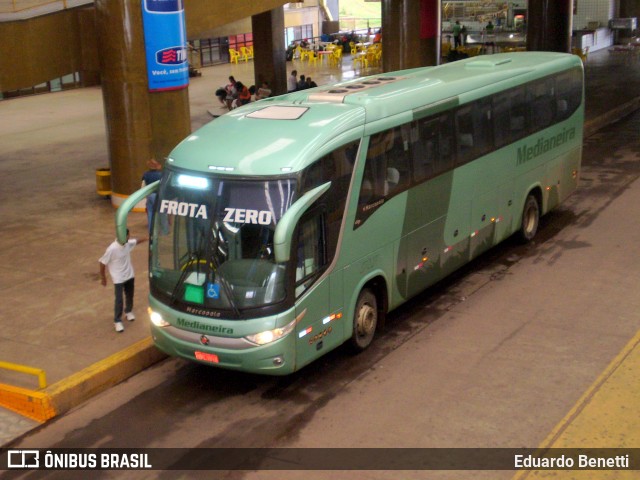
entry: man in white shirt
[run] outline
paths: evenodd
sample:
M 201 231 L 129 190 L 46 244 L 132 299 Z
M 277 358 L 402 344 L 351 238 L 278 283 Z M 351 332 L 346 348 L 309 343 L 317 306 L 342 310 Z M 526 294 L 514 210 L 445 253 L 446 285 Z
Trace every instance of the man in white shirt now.
M 115 288 L 115 302 L 114 319 L 116 332 L 121 332 L 125 329 L 122 323 L 123 303 L 124 303 L 124 312 L 127 320 L 132 321 L 136 319 L 133 310 L 134 286 L 134 271 L 130 254 L 134 247 L 138 244 L 145 242 L 148 238 L 132 239 L 129 238 L 129 231 L 127 228 L 127 241 L 122 245 L 116 240 L 108 246 L 104 254 L 99 260 L 101 284 L 106 287 L 106 269 L 108 269 Z M 125 302 L 123 302 L 123 293 L 125 298 Z

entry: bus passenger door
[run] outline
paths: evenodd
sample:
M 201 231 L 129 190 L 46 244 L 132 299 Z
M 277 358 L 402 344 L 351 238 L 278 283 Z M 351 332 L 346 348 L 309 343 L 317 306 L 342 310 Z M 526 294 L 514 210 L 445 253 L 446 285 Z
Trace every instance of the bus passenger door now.
M 296 344 L 297 368 L 305 365 L 340 344 L 342 340 L 342 333 L 340 326 L 341 310 L 331 311 L 331 275 L 323 275 L 326 269 L 327 255 L 325 249 L 324 216 L 321 212 L 302 218 L 298 229 L 297 247 L 294 256 L 296 264 L 295 283 L 296 309 L 296 317 L 298 321 L 296 328 Z M 341 277 L 335 276 L 335 280 L 338 284 Z
M 444 245 L 441 254 L 441 259 L 440 263 L 442 276 L 446 276 L 457 269 L 468 261 L 469 257 L 470 239 L 470 214 L 472 206 L 472 199 L 463 194 L 456 195 L 454 194 L 450 203 L 443 231 L 444 237 Z
M 513 232 L 513 225 L 512 227 L 514 204 L 513 200 L 514 190 L 513 183 L 505 183 L 497 189 L 499 194 L 498 199 L 497 216 L 495 228 L 495 232 L 494 245 L 509 237 Z
M 499 192 L 495 189 L 480 195 L 473 200 L 471 223 L 470 244 L 470 258 L 471 260 L 490 248 L 494 244 L 496 236 L 496 222 L 499 221 L 499 214 L 498 210 L 499 206 Z
M 401 243 L 400 251 L 406 251 L 406 298 L 410 298 L 436 282 L 441 278 L 440 258 L 442 253 L 442 236 L 446 217 L 443 216 L 409 234 Z M 405 242 L 406 248 L 401 244 Z

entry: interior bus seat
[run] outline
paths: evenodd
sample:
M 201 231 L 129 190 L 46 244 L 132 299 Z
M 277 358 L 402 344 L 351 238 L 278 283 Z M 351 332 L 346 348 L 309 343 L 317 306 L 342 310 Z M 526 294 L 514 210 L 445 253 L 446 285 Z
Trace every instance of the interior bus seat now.
M 386 177 L 384 192 L 385 196 L 389 194 L 389 192 L 394 190 L 399 183 L 400 179 L 400 173 L 397 169 L 393 167 L 389 167 L 387 170 L 387 179 Z

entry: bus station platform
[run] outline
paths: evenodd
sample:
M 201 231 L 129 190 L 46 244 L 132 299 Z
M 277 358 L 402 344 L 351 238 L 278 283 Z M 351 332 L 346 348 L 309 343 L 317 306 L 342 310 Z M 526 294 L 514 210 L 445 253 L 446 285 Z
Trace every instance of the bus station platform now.
M 151 342 L 146 311 L 148 290 L 147 243 L 133 250 L 132 256 L 136 272 L 135 321 L 124 323 L 125 331 L 117 334 L 113 325 L 113 289 L 110 280 L 106 288 L 100 285 L 98 260 L 115 236 L 114 210 L 109 199 L 97 193 L 97 171 L 109 167 L 104 111 L 100 87 L 92 87 L 0 101 L 0 199 L 3 213 L 0 225 L 0 284 L 3 301 L 0 307 L 0 446 L 10 446 L 13 441 L 48 421 L 164 358 Z M 589 54 L 586 66 L 586 137 L 640 108 L 640 60 L 610 54 L 606 49 Z M 193 130 L 225 112 L 215 95 L 215 90 L 226 84 L 229 74 L 248 85 L 254 79 L 253 64 L 249 62 L 202 68 L 202 77 L 191 78 L 189 93 Z M 640 335 L 636 335 L 610 368 L 615 370 L 602 375 L 585 398 L 592 401 L 614 381 L 621 385 L 640 385 Z M 355 72 L 347 55 L 341 67 L 310 64 L 299 61 L 287 62 L 287 74 L 294 69 L 322 85 L 378 72 L 372 69 Z M 146 215 L 139 213 L 130 215 L 131 238 L 147 235 Z M 585 408 L 568 416 L 567 426 L 578 420 Z M 622 370 L 632 377 L 619 378 Z

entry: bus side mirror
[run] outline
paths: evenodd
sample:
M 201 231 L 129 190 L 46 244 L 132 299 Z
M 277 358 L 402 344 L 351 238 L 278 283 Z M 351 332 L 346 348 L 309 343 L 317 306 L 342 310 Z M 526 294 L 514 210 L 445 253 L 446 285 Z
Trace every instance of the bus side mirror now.
M 159 180 L 144 187 L 130 195 L 119 207 L 116 213 L 116 235 L 117 241 L 121 244 L 126 243 L 127 239 L 126 230 L 127 232 L 127 220 L 129 212 L 134 208 L 136 204 L 151 194 L 157 191 L 161 180 Z
M 331 182 L 328 182 L 311 190 L 304 195 L 289 208 L 281 218 L 277 224 L 274 235 L 274 249 L 275 261 L 278 263 L 285 262 L 290 259 L 291 245 L 293 233 L 300 218 L 316 200 L 330 188 Z

